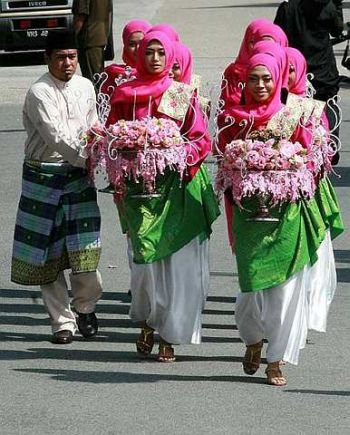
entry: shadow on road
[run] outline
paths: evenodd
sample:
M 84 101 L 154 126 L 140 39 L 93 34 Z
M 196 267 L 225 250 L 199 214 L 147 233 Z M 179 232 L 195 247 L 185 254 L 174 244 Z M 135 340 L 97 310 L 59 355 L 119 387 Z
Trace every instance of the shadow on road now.
M 350 396 L 350 391 L 335 391 L 329 390 L 331 391 L 323 390 L 308 390 L 295 389 L 291 390 L 284 390 L 284 392 L 293 393 L 310 394 L 319 395 L 346 396 Z
M 340 282 L 345 283 L 349 283 L 350 281 L 350 269 L 348 268 L 337 268 L 337 281 Z
M 334 253 L 336 262 L 341 263 L 350 263 L 350 251 L 348 250 L 341 250 L 337 249 L 339 250 L 334 250 Z
M 204 376 L 182 375 L 160 374 L 121 372 L 110 372 L 102 371 L 100 372 L 72 370 L 38 369 L 16 369 L 16 371 L 27 373 L 32 373 L 48 375 L 53 379 L 69 382 L 78 382 L 103 384 L 104 383 L 132 384 L 139 383 L 153 383 L 165 381 L 186 382 L 186 381 L 195 382 L 237 382 L 261 384 L 266 384 L 265 378 L 257 377 L 235 376 Z

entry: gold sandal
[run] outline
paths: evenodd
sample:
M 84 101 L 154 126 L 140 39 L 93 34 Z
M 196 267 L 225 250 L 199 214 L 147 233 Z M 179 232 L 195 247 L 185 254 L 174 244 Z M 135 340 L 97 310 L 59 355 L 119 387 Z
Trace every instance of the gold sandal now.
M 136 340 L 136 345 L 137 351 L 140 355 L 147 356 L 150 354 L 153 348 L 154 342 L 154 330 L 151 328 L 147 326 L 143 327 L 142 326 L 141 332 L 137 341 Z
M 268 363 L 268 365 L 265 371 L 265 372 L 267 376 L 267 382 L 269 385 L 280 386 L 284 386 L 288 383 L 282 372 L 280 368 L 280 361 L 276 362 Z
M 246 351 L 243 360 L 243 369 L 246 374 L 251 375 L 255 374 L 259 367 L 260 367 L 262 347 L 263 347 L 263 341 L 261 341 L 255 344 L 246 346 Z
M 176 359 L 174 352 L 174 349 L 171 344 L 161 339 L 159 345 L 159 350 L 157 358 L 157 361 L 160 362 L 170 363 L 175 361 Z

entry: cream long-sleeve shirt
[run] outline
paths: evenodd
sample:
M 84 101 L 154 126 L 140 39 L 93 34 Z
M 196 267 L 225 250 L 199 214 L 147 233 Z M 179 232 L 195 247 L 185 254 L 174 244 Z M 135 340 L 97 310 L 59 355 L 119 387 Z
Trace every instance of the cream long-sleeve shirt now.
M 90 81 L 83 77 L 75 75 L 67 82 L 63 82 L 53 77 L 50 73 L 46 73 L 33 84 L 26 95 L 23 111 L 23 123 L 27 133 L 27 138 L 25 144 L 25 158 L 42 162 L 56 163 L 67 162 L 78 167 L 85 167 L 84 146 L 85 144 L 81 134 L 97 121 L 96 100 L 94 88 Z

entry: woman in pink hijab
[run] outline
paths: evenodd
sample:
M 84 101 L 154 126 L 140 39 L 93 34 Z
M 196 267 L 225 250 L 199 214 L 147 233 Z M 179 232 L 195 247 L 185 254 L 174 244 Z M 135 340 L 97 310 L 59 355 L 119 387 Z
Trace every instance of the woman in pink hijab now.
M 286 99 L 288 90 L 288 84 L 290 76 L 289 60 L 288 58 L 287 49 L 290 47 L 284 47 L 279 44 L 273 40 L 261 40 L 256 43 L 253 48 L 251 54 L 252 56 L 259 53 L 265 53 L 277 58 L 279 63 L 280 68 L 282 72 L 282 101 Z
M 175 61 L 173 65 L 172 70 L 173 80 L 181 82 L 190 85 L 192 79 L 193 59 L 192 54 L 190 50 L 186 45 L 182 43 L 177 41 L 178 42 L 174 42 L 175 56 Z
M 161 362 L 171 362 L 175 360 L 174 344 L 189 343 L 198 344 L 201 340 L 201 314 L 208 290 L 209 277 L 208 256 L 208 243 L 212 222 L 220 215 L 217 203 L 206 169 L 202 162 L 209 152 L 211 145 L 206 123 L 196 100 L 193 99 L 181 118 L 171 118 L 161 107 L 162 98 L 172 85 L 173 81 L 169 75 L 175 60 L 174 45 L 164 33 L 159 31 L 151 31 L 146 34 L 139 47 L 137 68 L 138 74 L 136 79 L 121 85 L 113 95 L 111 111 L 108 122 L 112 124 L 119 120 L 137 120 L 147 117 L 172 119 L 178 126 L 187 143 L 186 148 L 188 155 L 188 177 L 181 181 L 178 172 L 169 169 L 157 177 L 156 190 L 160 195 L 150 198 L 144 197 L 142 184 L 127 180 L 126 194 L 116 202 L 131 242 L 133 254 L 133 262 L 131 268 L 131 285 L 132 301 L 130 309 L 130 318 L 142 324 L 141 332 L 136 343 L 137 352 L 142 356 L 148 356 L 152 352 L 155 332 L 159 333 L 160 341 L 157 360 Z
M 244 77 L 247 63 L 252 53 L 253 47 L 258 41 L 267 40 L 271 40 L 283 47 L 288 46 L 288 41 L 286 36 L 282 29 L 269 20 L 265 19 L 255 19 L 247 26 L 237 58 L 233 62 L 228 65 L 223 74 L 223 78 L 221 87 L 222 89 L 221 97 L 225 105 L 225 106 L 239 104 L 244 86 Z
M 288 84 L 289 92 L 301 96 L 306 96 L 307 80 L 307 63 L 305 58 L 301 52 L 297 49 L 292 47 L 287 47 L 286 50 L 288 58 L 289 64 L 289 82 Z
M 111 64 L 105 68 L 105 72 L 107 75 L 107 79 L 103 84 L 101 90 L 104 93 L 112 94 L 116 84 L 116 80 L 124 81 L 133 77 L 136 75 L 137 52 L 139 45 L 145 34 L 151 28 L 151 24 L 143 20 L 132 20 L 127 23 L 124 28 L 122 34 L 123 47 L 122 58 L 125 64 Z
M 327 233 L 324 219 L 315 198 L 301 199 L 296 202 L 285 202 L 269 210 L 275 221 L 255 222 L 252 218 L 258 206 L 257 197 L 244 197 L 239 207 L 233 205 L 233 232 L 235 236 L 235 251 L 239 278 L 240 292 L 236 298 L 235 317 L 240 336 L 246 345 L 246 350 L 243 361 L 243 369 L 246 374 L 253 375 L 260 367 L 264 338 L 268 341 L 266 352 L 267 366 L 266 371 L 267 383 L 276 386 L 286 385 L 287 381 L 281 370 L 280 360 L 297 365 L 300 351 L 305 345 L 308 326 L 309 304 L 308 300 L 310 283 L 316 276 L 311 272 L 313 265 L 318 264 L 318 285 L 324 285 L 328 293 L 333 291 L 335 272 L 331 243 Z M 282 77 L 281 65 L 276 55 L 258 53 L 249 58 L 244 79 L 246 86 L 244 90 L 245 104 L 227 108 L 226 114 L 234 119 L 234 124 L 222 131 L 223 138 L 222 147 L 235 139 L 245 139 L 258 132 L 261 138 L 270 131 L 293 142 L 300 142 L 307 146 L 305 142 L 306 136 L 302 135 L 304 129 L 299 126 L 299 119 L 295 119 L 292 124 L 290 113 L 281 101 Z M 318 260 L 320 249 L 324 249 L 329 253 Z M 334 219 L 339 218 L 339 211 L 334 202 Z M 219 127 L 224 127 L 224 121 Z

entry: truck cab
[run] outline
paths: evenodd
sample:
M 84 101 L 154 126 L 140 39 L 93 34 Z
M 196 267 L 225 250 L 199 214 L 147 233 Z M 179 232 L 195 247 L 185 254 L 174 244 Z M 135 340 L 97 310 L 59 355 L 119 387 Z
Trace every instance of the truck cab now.
M 53 0 L 49 1 L 13 0 L 2 0 L 0 8 L 0 52 L 33 52 L 45 50 L 46 40 L 49 30 L 58 29 L 72 28 L 73 24 L 72 6 L 73 0 Z

